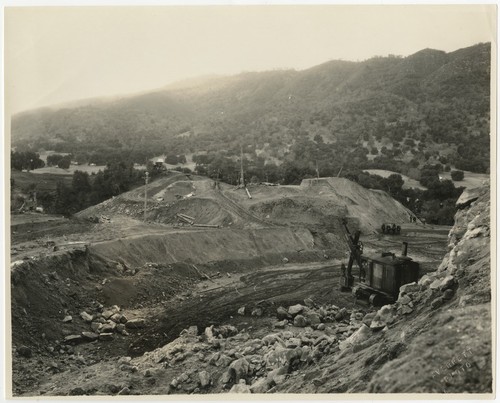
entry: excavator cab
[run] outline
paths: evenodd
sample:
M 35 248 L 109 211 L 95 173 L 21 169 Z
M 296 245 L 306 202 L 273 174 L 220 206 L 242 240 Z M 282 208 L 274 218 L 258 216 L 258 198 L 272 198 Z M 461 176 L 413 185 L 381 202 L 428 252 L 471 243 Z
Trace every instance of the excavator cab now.
M 398 297 L 400 287 L 405 284 L 418 281 L 419 273 L 419 264 L 407 256 L 407 250 L 408 244 L 404 242 L 401 256 L 397 256 L 393 253 L 387 252 L 380 254 L 363 254 L 363 245 L 359 240 L 361 232 L 357 231 L 352 236 L 347 226 L 347 222 L 343 221 L 347 243 L 351 252 L 347 266 L 342 264 L 341 269 L 342 273 L 340 281 L 340 287 L 342 291 L 347 291 L 351 290 L 355 298 L 368 300 L 372 305 L 379 306 L 388 303 L 394 302 Z M 354 286 L 354 277 L 352 274 L 352 268 L 355 261 L 359 268 L 359 273 L 358 282 Z

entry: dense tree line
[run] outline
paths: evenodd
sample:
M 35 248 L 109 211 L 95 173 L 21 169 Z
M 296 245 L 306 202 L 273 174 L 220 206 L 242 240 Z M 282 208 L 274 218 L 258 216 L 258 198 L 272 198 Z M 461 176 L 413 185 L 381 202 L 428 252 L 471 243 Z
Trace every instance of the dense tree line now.
M 50 166 L 56 166 L 60 168 L 67 169 L 70 167 L 72 159 L 72 155 L 70 155 L 52 154 L 47 156 L 47 165 Z
M 39 168 L 46 166 L 45 165 L 44 161 L 40 159 L 40 155 L 38 153 L 31 151 L 11 151 L 11 168 L 19 171 L 24 170 L 33 170 Z
M 401 203 L 412 211 L 419 217 L 429 223 L 443 225 L 452 225 L 454 221 L 454 215 L 456 211 L 455 203 L 460 195 L 463 191 L 463 187 L 456 188 L 451 180 L 439 180 L 438 168 L 427 167 L 424 171 L 424 182 L 428 188 L 424 190 L 413 188 L 403 189 L 404 181 L 400 175 L 394 174 L 386 178 L 362 172 L 350 175 L 350 179 L 355 181 L 367 188 L 384 190 Z
M 104 170 L 90 175 L 88 173 L 75 170 L 70 187 L 62 182 L 58 182 L 55 192 L 38 192 L 37 195 L 40 203 L 47 212 L 68 215 L 73 214 L 88 207 L 99 203 L 111 197 L 127 191 L 143 183 L 144 171 L 134 169 L 132 163 L 120 161 L 109 163 Z

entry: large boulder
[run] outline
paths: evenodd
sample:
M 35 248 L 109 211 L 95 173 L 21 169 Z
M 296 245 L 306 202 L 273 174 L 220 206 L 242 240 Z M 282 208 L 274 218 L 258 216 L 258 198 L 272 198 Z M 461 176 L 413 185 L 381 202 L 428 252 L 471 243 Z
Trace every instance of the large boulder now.
M 248 361 L 243 357 L 232 362 L 230 366 L 229 367 L 229 371 L 231 375 L 231 378 L 236 382 L 237 382 L 242 379 L 245 379 L 249 373 L 250 367 L 250 365 Z
M 303 313 L 304 318 L 305 318 L 308 325 L 317 325 L 321 323 L 320 315 L 313 311 L 308 311 Z
M 110 321 L 110 322 L 103 324 L 100 325 L 98 329 L 99 332 L 102 333 L 113 333 L 116 327 L 116 323 Z
M 259 317 L 262 316 L 263 312 L 263 309 L 259 307 L 257 307 L 253 309 L 251 313 L 251 316 L 255 316 Z
M 302 315 L 296 315 L 293 322 L 294 326 L 299 327 L 303 327 L 307 326 L 307 322 L 305 317 Z
M 395 314 L 393 305 L 385 305 L 379 310 L 371 322 L 370 327 L 372 329 L 381 329 L 389 324 L 393 323 L 395 319 Z
M 110 318 L 110 320 L 116 323 L 121 323 L 122 315 L 123 314 L 117 313 L 113 314 Z
M 104 311 L 103 311 L 101 315 L 102 315 L 103 318 L 107 320 L 111 318 L 111 316 L 113 316 L 116 312 L 113 310 L 106 310 Z
M 297 305 L 290 306 L 288 310 L 288 314 L 292 316 L 292 317 L 300 313 L 304 310 L 304 306 L 303 306 L 300 304 L 295 304 Z
M 290 319 L 291 317 L 291 316 L 288 312 L 284 307 L 281 306 L 277 308 L 277 317 L 279 320 Z
M 298 359 L 302 356 L 302 352 L 303 352 L 301 347 L 297 347 L 293 349 L 287 348 L 279 345 L 275 348 L 264 355 L 264 359 L 268 368 L 279 368 L 290 364 L 293 360 Z
M 358 346 L 365 341 L 369 339 L 372 333 L 369 327 L 363 324 L 358 330 L 345 340 L 339 343 L 339 349 L 344 350 L 350 347 Z
M 86 311 L 84 311 L 80 313 L 81 318 L 86 322 L 91 323 L 93 319 L 93 315 L 88 314 Z
M 110 341 L 114 339 L 113 333 L 100 333 L 99 336 L 99 340 L 104 341 Z
M 82 332 L 82 337 L 87 340 L 90 341 L 94 341 L 98 339 L 99 335 L 99 334 L 92 332 Z
M 272 345 L 276 343 L 284 344 L 282 338 L 277 334 L 268 334 L 262 338 L 262 344 L 265 345 Z
M 230 389 L 229 393 L 252 393 L 250 388 L 246 383 L 244 379 L 242 379 Z
M 226 338 L 237 335 L 238 334 L 238 330 L 235 326 L 231 325 L 220 325 L 222 326 L 214 327 L 212 330 L 215 337 L 221 336 L 222 338 Z
M 207 371 L 203 370 L 204 371 L 199 372 L 198 377 L 199 375 L 199 383 L 202 388 L 204 388 L 210 385 L 211 381 L 211 376 Z
M 64 338 L 64 342 L 70 344 L 74 344 L 79 343 L 83 341 L 83 339 L 82 335 L 78 334 L 79 335 L 69 335 Z
M 315 305 L 314 301 L 310 298 L 306 298 L 305 300 L 304 298 L 304 303 L 307 307 L 312 308 L 315 306 Z
M 216 339 L 213 332 L 213 325 L 209 327 L 206 327 L 204 332 L 207 342 L 211 343 L 212 342 Z
M 466 188 L 462 193 L 456 202 L 456 204 L 457 208 L 462 209 L 470 205 L 470 204 L 478 199 L 482 193 L 482 187 L 478 187 L 474 188 Z
M 250 387 L 251 393 L 258 394 L 266 393 L 271 387 L 273 382 L 272 378 L 267 377 L 263 377 L 256 380 Z

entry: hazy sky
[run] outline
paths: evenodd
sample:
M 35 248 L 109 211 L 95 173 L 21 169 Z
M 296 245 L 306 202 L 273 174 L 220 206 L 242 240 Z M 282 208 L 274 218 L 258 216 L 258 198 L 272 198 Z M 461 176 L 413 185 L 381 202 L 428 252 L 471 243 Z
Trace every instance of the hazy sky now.
M 376 55 L 396 54 L 405 56 L 427 47 L 451 51 L 480 42 L 493 41 L 495 31 L 494 6 L 331 6 L 293 6 L 89 7 L 30 7 L 5 9 L 5 75 L 6 101 L 11 113 L 70 100 L 106 95 L 123 94 L 156 88 L 181 79 L 209 74 L 234 74 L 244 71 L 257 71 L 280 68 L 304 69 L 332 59 L 363 60 Z

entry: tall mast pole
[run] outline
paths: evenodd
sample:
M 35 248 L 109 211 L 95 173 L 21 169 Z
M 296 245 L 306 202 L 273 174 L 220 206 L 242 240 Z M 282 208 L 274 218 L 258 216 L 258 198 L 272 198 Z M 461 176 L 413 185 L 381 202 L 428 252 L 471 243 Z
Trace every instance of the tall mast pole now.
M 148 171 L 146 171 L 144 179 L 145 179 L 145 183 L 144 198 L 144 222 L 146 222 L 146 218 L 147 200 L 147 187 L 149 180 L 149 175 Z
M 241 144 L 240 147 L 240 155 L 241 153 L 240 160 L 240 173 L 241 171 L 240 183 L 242 187 L 245 187 L 244 177 L 243 164 L 243 149 Z

